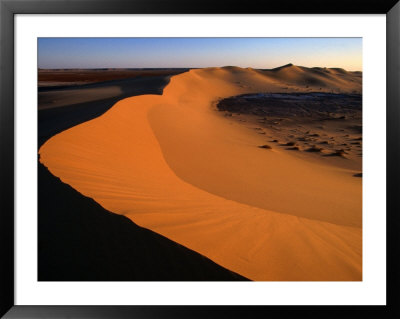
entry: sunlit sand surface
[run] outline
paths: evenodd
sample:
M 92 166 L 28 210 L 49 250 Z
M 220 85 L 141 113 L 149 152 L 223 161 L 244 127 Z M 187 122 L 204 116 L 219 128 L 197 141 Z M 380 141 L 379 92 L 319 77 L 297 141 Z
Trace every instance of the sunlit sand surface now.
M 200 69 L 174 76 L 161 95 L 143 95 L 121 100 L 102 116 L 69 129 L 48 140 L 40 149 L 40 160 L 52 173 L 84 195 L 92 198 L 108 210 L 128 217 L 137 224 L 159 233 L 211 259 L 217 263 L 252 280 L 324 280 L 362 280 L 362 180 L 353 176 L 356 171 L 352 165 L 335 165 L 322 159 L 300 156 L 279 148 L 265 149 L 258 147 L 266 142 L 266 137 L 239 123 L 225 118 L 215 107 L 216 100 L 245 93 L 270 92 L 301 92 L 311 90 L 325 92 L 361 93 L 361 78 L 354 73 L 333 69 L 309 69 L 289 65 L 279 69 L 264 71 L 232 67 Z M 305 79 L 311 83 L 304 88 Z

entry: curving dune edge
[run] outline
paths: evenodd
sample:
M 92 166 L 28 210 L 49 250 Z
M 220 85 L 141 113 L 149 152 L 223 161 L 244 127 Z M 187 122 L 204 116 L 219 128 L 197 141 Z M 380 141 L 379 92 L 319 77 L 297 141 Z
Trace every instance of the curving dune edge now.
M 325 281 L 362 280 L 361 180 L 353 177 L 348 170 L 304 160 L 278 150 L 266 151 L 257 147 L 262 141 L 262 137 L 253 131 L 229 121 L 215 111 L 212 105 L 217 99 L 245 93 L 264 92 L 297 92 L 304 91 L 304 80 L 313 83 L 306 88 L 329 92 L 361 92 L 361 79 L 357 74 L 338 69 L 309 69 L 291 65 L 268 71 L 231 67 L 198 69 L 172 77 L 162 95 L 143 95 L 121 100 L 102 116 L 69 129 L 48 140 L 39 150 L 41 162 L 56 176 L 84 195 L 92 198 L 107 210 L 126 216 L 140 226 L 150 229 L 211 259 L 222 266 L 253 280 L 303 281 L 320 280 Z

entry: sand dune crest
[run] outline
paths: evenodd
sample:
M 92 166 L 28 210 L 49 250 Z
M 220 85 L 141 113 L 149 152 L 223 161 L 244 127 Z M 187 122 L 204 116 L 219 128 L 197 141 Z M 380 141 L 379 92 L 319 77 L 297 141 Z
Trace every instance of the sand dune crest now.
M 144 95 L 122 100 L 100 117 L 67 130 L 48 140 L 40 149 L 40 160 L 54 174 L 83 194 L 93 198 L 106 209 L 127 216 L 139 225 L 153 230 L 210 258 L 221 265 L 253 280 L 361 280 L 361 181 L 342 170 L 301 160 L 275 149 L 268 152 L 256 146 L 262 145 L 263 137 L 244 127 L 235 125 L 223 118 L 212 106 L 217 99 L 244 93 L 282 91 L 289 81 L 293 90 L 299 90 L 305 78 L 297 74 L 306 72 L 308 77 L 317 77 L 296 66 L 289 74 L 276 76 L 274 70 L 266 71 L 225 67 L 194 70 L 172 77 L 162 96 Z M 327 89 L 334 81 L 334 88 L 348 92 L 361 89 L 361 83 L 354 80 L 354 75 L 347 75 L 348 79 L 338 79 L 333 75 L 325 80 Z

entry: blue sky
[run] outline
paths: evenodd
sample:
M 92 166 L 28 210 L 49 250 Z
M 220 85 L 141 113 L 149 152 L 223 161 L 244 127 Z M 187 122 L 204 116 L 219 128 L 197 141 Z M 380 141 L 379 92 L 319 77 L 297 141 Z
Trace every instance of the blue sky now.
M 349 70 L 362 70 L 362 38 L 357 38 L 38 38 L 38 60 L 40 68 L 126 68 L 189 67 L 207 67 L 232 65 L 242 67 L 265 68 L 273 68 L 289 63 L 302 66 L 339 67 Z

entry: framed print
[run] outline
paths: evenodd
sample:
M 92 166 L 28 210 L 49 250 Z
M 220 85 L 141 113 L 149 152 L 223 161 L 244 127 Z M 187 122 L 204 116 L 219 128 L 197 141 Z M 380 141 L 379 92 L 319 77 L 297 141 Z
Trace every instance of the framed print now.
M 35 317 L 223 317 L 308 316 L 352 317 L 371 313 L 388 318 L 398 315 L 396 284 L 397 205 L 395 198 L 398 160 L 399 8 L 398 2 L 351 1 L 340 7 L 337 2 L 290 2 L 259 5 L 186 4 L 178 1 L 159 2 L 125 1 L 1 1 L 1 221 L 1 314 L 8 318 Z

